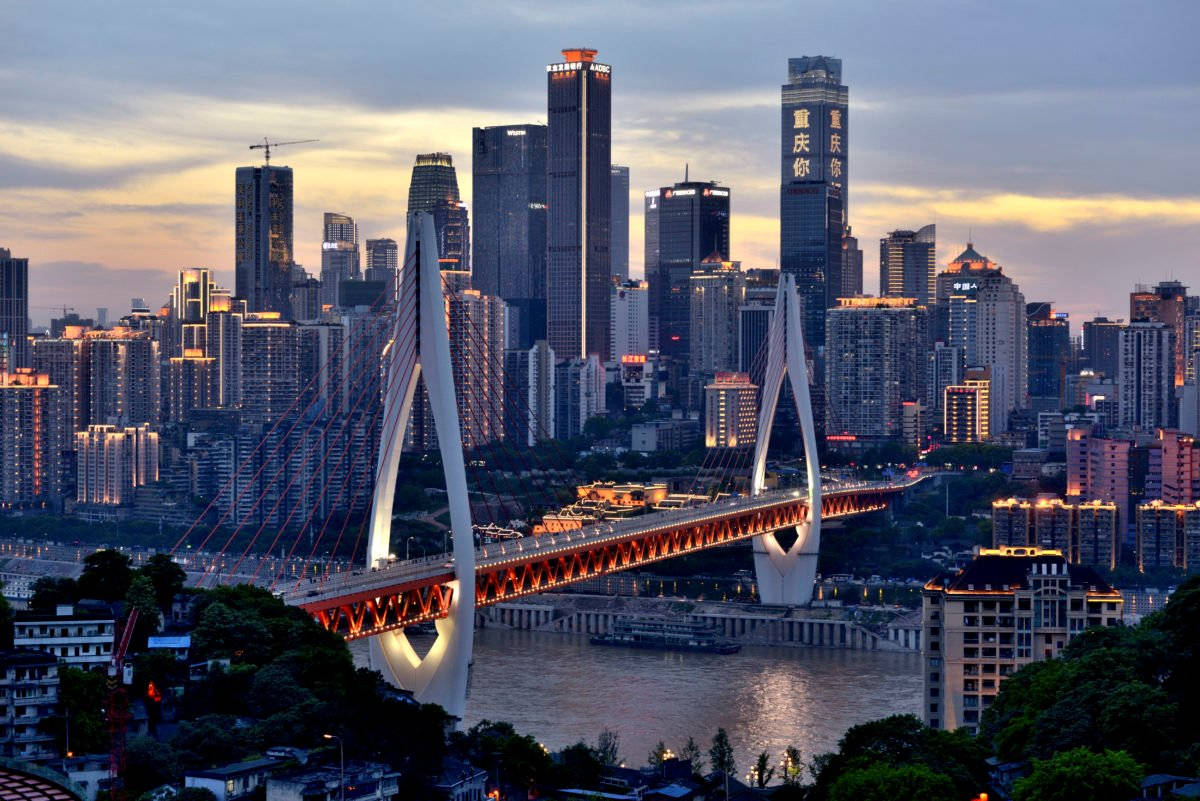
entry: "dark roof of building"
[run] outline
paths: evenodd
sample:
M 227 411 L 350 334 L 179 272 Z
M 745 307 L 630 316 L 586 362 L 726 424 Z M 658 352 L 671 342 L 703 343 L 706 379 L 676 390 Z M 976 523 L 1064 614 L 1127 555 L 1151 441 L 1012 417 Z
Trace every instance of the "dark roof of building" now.
M 46 652 L 34 649 L 12 649 L 0 651 L 0 666 L 7 667 L 11 666 L 54 665 L 59 661 L 57 657 Z
M 990 260 L 978 253 L 974 248 L 972 243 L 968 242 L 966 249 L 955 258 L 951 263 L 960 262 L 990 262 Z
M 0 767 L 0 801 L 81 801 L 79 795 L 48 775 L 44 776 L 6 765 Z
M 1065 558 L 1059 553 L 1030 549 L 1014 549 L 1015 555 L 994 553 L 985 551 L 956 573 L 941 573 L 925 585 L 930 589 L 941 589 L 952 592 L 968 592 L 1007 591 L 1013 589 L 1025 589 L 1029 587 L 1029 574 L 1037 573 L 1068 575 L 1072 587 L 1085 588 L 1092 592 L 1108 594 L 1119 594 L 1092 569 L 1082 565 L 1067 565 Z M 1028 550 L 1033 553 L 1028 555 L 1023 553 Z
M 284 764 L 285 760 L 274 758 L 265 758 L 238 763 L 235 763 L 211 769 L 187 772 L 186 776 L 201 778 L 226 779 L 237 776 L 250 774 L 275 768 Z

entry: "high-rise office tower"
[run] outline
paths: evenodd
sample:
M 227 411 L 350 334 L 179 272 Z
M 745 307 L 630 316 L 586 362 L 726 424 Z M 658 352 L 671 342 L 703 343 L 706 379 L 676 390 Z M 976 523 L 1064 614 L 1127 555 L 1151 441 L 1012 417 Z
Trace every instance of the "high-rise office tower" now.
M 1119 338 L 1119 358 L 1117 380 L 1119 400 L 1120 425 L 1147 431 L 1157 427 L 1172 428 L 1176 425 L 1178 408 L 1174 395 L 1175 331 L 1168 323 L 1143 320 L 1131 323 L 1122 329 Z
M 611 165 L 611 239 L 610 252 L 612 276 L 616 279 L 625 280 L 629 279 L 629 218 L 630 210 L 629 203 L 630 181 L 629 167 L 620 165 Z
M 0 373 L 0 461 L 6 468 L 0 472 L 0 503 L 9 506 L 33 506 L 58 501 L 62 491 L 62 476 L 61 461 L 64 433 L 61 428 L 60 389 L 51 383 L 48 374 L 34 372 L 31 368 L 20 367 Z
M 1119 338 L 1121 329 L 1125 326 L 1123 321 L 1112 321 L 1105 317 L 1097 317 L 1090 321 L 1086 321 L 1082 324 L 1083 358 L 1084 364 L 1098 374 L 1110 379 L 1115 379 L 1118 368 Z
M 937 277 L 938 304 L 943 306 L 948 328 L 945 341 L 950 345 L 963 347 L 965 366 L 987 368 L 990 376 L 990 434 L 1007 432 L 1010 411 L 1026 407 L 1028 351 L 1024 297 L 1015 283 L 1003 273 L 1000 265 L 978 254 L 969 242 L 967 249 L 948 265 L 946 270 Z
M 504 375 L 505 395 L 509 400 L 505 407 L 505 437 L 518 446 L 533 447 L 543 440 L 552 439 L 555 434 L 555 355 L 544 340 L 540 340 L 528 349 L 506 350 Z
M 842 289 L 843 239 L 847 220 L 846 191 L 848 176 L 848 87 L 842 83 L 842 60 L 825 56 L 805 56 L 788 60 L 788 82 L 782 86 L 781 143 L 780 268 L 794 274 L 801 296 L 806 346 L 817 347 L 824 344 L 825 309 L 834 305 Z
M 857 443 L 898 439 L 903 432 L 903 402 L 923 400 L 926 392 L 924 354 L 914 343 L 926 341 L 929 311 L 910 298 L 880 298 L 858 297 L 840 299 L 840 305 L 828 311 L 825 367 L 826 431 L 837 436 L 852 435 Z
M 423 211 L 433 216 L 438 243 L 438 253 L 449 293 L 468 287 L 470 270 L 470 232 L 467 206 L 461 202 L 453 159 L 448 153 L 418 154 L 411 176 L 408 200 L 408 213 Z
M 1145 321 L 1161 322 L 1169 327 L 1174 333 L 1173 381 L 1175 386 L 1181 386 L 1185 380 L 1187 368 L 1187 358 L 1185 352 L 1185 346 L 1187 339 L 1185 328 L 1188 306 L 1187 288 L 1178 281 L 1171 280 L 1160 282 L 1152 287 L 1139 286 L 1130 295 L 1130 322 Z
M 12 258 L 10 249 L 0 248 L 0 370 L 5 371 L 29 365 L 28 322 L 28 258 Z
M 932 223 L 915 231 L 897 230 L 880 239 L 880 296 L 912 297 L 920 304 L 932 307 L 935 300 L 936 260 L 936 228 Z
M 438 204 L 448 201 L 460 202 L 459 189 L 452 156 L 447 153 L 417 154 L 410 180 L 408 199 L 408 214 L 418 211 L 432 212 Z
M 1028 391 L 1031 407 L 1036 411 L 1056 411 L 1066 407 L 1066 376 L 1072 361 L 1068 313 L 1054 311 L 1050 302 L 1035 302 L 1026 304 L 1028 348 Z
M 730 260 L 730 190 L 713 182 L 689 181 L 685 175 L 685 181 L 659 190 L 656 235 L 659 256 L 656 263 L 646 265 L 646 275 L 650 288 L 650 321 L 652 346 L 656 340 L 660 354 L 683 360 L 688 357 L 690 316 L 689 281 L 691 273 L 710 257 L 719 263 Z M 651 222 L 648 215 L 646 225 L 649 239 Z
M 776 289 L 772 287 L 748 286 L 744 303 L 739 309 L 738 358 L 738 371 L 749 374 L 752 382 L 761 386 L 765 374 L 767 337 L 775 310 L 775 301 Z
M 612 360 L 618 362 L 626 355 L 646 355 L 649 351 L 649 326 L 648 305 L 649 287 L 646 281 L 628 280 L 613 284 L 610 305 L 611 320 L 610 329 L 610 355 Z
M 847 224 L 842 244 L 841 286 L 837 298 L 852 297 L 863 294 L 863 253 L 857 238 L 851 234 L 851 227 Z
M 722 262 L 712 257 L 701 262 L 689 279 L 690 318 L 686 338 L 690 374 L 694 376 L 736 371 L 739 360 L 739 310 L 744 303 L 746 292 L 746 279 L 738 262 Z
M 368 281 L 383 281 L 394 287 L 396 282 L 399 267 L 398 256 L 398 245 L 394 239 L 386 238 L 366 240 L 366 253 L 364 277 Z
M 236 172 L 235 215 L 235 244 L 236 296 L 246 301 L 248 311 L 273 311 L 289 317 L 291 310 L 291 268 L 293 260 L 293 174 L 290 167 L 265 165 L 260 167 L 239 167 Z
M 644 192 L 643 218 L 644 222 L 644 248 L 643 275 L 648 276 L 651 270 L 658 264 L 660 252 L 658 215 L 661 196 L 661 189 L 655 189 Z M 657 333 L 652 325 L 651 330 L 651 347 L 657 350 Z
M 547 235 L 547 342 L 560 360 L 585 359 L 592 353 L 606 361 L 609 342 L 611 175 L 611 66 L 595 61 L 596 50 L 582 48 L 562 50 L 565 61 L 548 65 L 548 193 L 549 217 Z
M 471 285 L 483 294 L 500 298 L 515 309 L 517 334 L 515 345 L 525 349 L 546 336 L 547 126 L 525 124 L 473 128 L 473 156 L 472 167 L 474 222 Z
M 338 288 L 342 281 L 360 279 L 360 256 L 357 226 L 352 218 L 344 214 L 329 212 L 325 212 L 323 218 L 323 236 L 321 260 L 321 304 L 338 305 Z

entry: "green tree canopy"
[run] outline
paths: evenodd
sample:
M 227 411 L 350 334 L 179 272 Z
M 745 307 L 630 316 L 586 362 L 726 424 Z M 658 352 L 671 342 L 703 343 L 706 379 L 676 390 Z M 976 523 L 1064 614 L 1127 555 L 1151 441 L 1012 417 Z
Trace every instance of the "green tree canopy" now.
M 84 558 L 84 569 L 78 581 L 78 597 L 113 602 L 124 599 L 128 591 L 133 574 L 130 557 L 116 550 L 107 549 L 94 552 Z
M 1015 782 L 1013 801 L 1075 801 L 1082 798 L 1091 801 L 1127 801 L 1140 793 L 1143 769 L 1128 753 L 1108 750 L 1098 754 L 1082 747 L 1056 754 L 1048 760 L 1036 760 L 1030 775 Z
M 171 604 L 176 594 L 182 591 L 186 580 L 186 574 L 182 567 L 173 561 L 168 554 L 156 553 L 148 559 L 137 572 L 151 581 L 157 605 L 164 615 L 169 614 Z
M 954 782 L 923 765 L 894 765 L 883 763 L 876 763 L 868 766 L 851 769 L 839 777 L 828 790 L 828 801 L 894 801 L 901 798 L 914 799 L 941 799 L 968 798 L 957 794 Z

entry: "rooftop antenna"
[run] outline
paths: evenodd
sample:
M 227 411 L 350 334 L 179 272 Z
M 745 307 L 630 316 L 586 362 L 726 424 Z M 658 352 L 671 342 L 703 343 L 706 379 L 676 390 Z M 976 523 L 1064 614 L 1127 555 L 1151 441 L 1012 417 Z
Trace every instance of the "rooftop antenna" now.
M 685 178 L 684 183 L 687 183 L 689 179 L 688 177 L 689 171 L 689 167 L 688 163 L 685 162 Z
M 271 148 L 287 145 L 318 142 L 318 139 L 298 140 L 279 142 L 272 142 L 265 136 L 261 144 L 250 145 L 248 149 L 263 149 L 265 157 L 265 166 L 269 166 Z

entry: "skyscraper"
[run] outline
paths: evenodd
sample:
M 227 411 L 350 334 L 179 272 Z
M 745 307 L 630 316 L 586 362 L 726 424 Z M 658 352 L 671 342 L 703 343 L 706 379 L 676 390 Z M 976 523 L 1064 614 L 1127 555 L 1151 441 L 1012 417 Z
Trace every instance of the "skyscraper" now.
M 63 438 L 60 388 L 52 384 L 48 375 L 24 367 L 0 373 L 0 461 L 6 468 L 0 472 L 0 503 L 9 506 L 32 506 L 57 501 L 61 494 Z
M 504 375 L 506 404 L 505 409 L 505 437 L 519 447 L 535 447 L 539 441 L 553 438 L 555 434 L 555 355 L 544 340 L 540 340 L 528 349 L 506 350 Z
M 1050 302 L 1036 302 L 1026 304 L 1028 348 L 1028 390 L 1031 406 L 1035 411 L 1058 411 L 1066 406 L 1066 378 L 1072 358 L 1068 315 L 1064 312 L 1055 312 Z
M 782 86 L 781 143 L 780 268 L 794 274 L 801 297 L 806 345 L 816 347 L 824 344 L 825 309 L 833 306 L 842 288 L 843 240 L 847 215 L 845 195 L 848 177 L 848 88 L 842 82 L 842 60 L 825 56 L 805 56 L 788 60 L 788 82 Z
M 1082 326 L 1083 358 L 1085 365 L 1105 377 L 1112 379 L 1116 378 L 1118 367 L 1119 337 L 1124 321 L 1112 321 L 1105 317 L 1097 317 L 1092 320 L 1084 322 Z
M 517 346 L 527 348 L 546 335 L 547 126 L 528 124 L 473 128 L 473 156 L 472 167 L 474 223 L 472 286 L 484 294 L 500 298 L 517 310 Z
M 28 322 L 28 258 L 12 258 L 9 249 L 0 248 L 0 370 L 8 371 L 29 365 Z
M 913 297 L 920 305 L 932 306 L 935 300 L 936 262 L 936 227 L 932 223 L 915 231 L 897 230 L 880 239 L 880 296 Z
M 1117 383 L 1119 398 L 1119 419 L 1122 426 L 1148 431 L 1158 427 L 1174 427 L 1177 420 L 1178 407 L 1174 394 L 1175 331 L 1168 323 L 1144 320 L 1129 323 L 1121 330 L 1119 338 L 1119 357 Z
M 738 262 L 725 262 L 707 258 L 691 274 L 689 280 L 689 322 L 686 338 L 690 374 L 694 376 L 708 376 L 736 370 L 739 360 L 740 308 L 746 300 L 746 280 Z
M 863 254 L 856 237 L 851 234 L 851 227 L 847 224 L 842 243 L 841 285 L 837 297 L 852 297 L 863 294 Z
M 610 305 L 611 318 L 610 333 L 610 353 L 612 360 L 619 361 L 626 355 L 646 355 L 649 351 L 648 283 L 644 281 L 629 280 L 613 284 Z
M 629 166 L 611 165 L 611 239 L 610 252 L 612 276 L 620 280 L 626 280 L 629 276 L 629 201 L 630 181 Z
M 290 317 L 293 251 L 293 174 L 290 167 L 282 166 L 239 167 L 236 172 L 235 217 L 235 245 L 236 295 L 246 301 L 248 311 L 272 311 Z
M 1160 282 L 1153 287 L 1138 286 L 1130 295 L 1130 322 L 1145 321 L 1161 322 L 1171 328 L 1174 333 L 1173 381 L 1175 386 L 1181 386 L 1184 382 L 1186 374 L 1187 360 L 1185 353 L 1185 323 L 1188 303 L 1187 288 L 1178 281 L 1171 280 Z
M 453 294 L 448 300 L 448 319 L 452 368 L 463 446 L 469 450 L 481 447 L 504 437 L 504 384 L 503 371 L 505 347 L 505 305 L 500 299 L 482 294 L 479 290 L 467 289 Z
M 398 275 L 398 247 L 395 239 L 385 238 L 366 240 L 366 254 L 364 274 L 365 281 L 380 282 L 386 282 L 394 292 Z
M 467 207 L 461 202 L 453 159 L 448 153 L 418 154 L 411 176 L 408 199 L 408 214 L 419 211 L 430 213 L 433 217 L 438 243 L 439 260 L 445 272 L 461 274 L 452 279 L 448 291 L 465 288 L 461 275 L 470 273 L 470 233 Z
M 664 355 L 686 360 L 689 350 L 690 301 L 689 282 L 691 273 L 710 257 L 718 264 L 730 260 L 730 190 L 713 182 L 690 181 L 685 177 L 685 181 L 659 189 L 656 238 L 658 245 L 658 261 L 646 264 L 646 274 L 650 287 L 650 313 L 651 343 L 657 342 L 659 351 Z M 648 215 L 646 225 L 649 240 L 651 223 Z
M 361 276 L 358 228 L 351 216 L 325 211 L 323 219 L 323 229 L 324 233 L 322 246 L 321 285 L 322 304 L 337 305 L 338 299 L 338 288 L 342 281 L 358 280 Z
M 550 216 L 547 235 L 547 341 L 559 359 L 585 359 L 591 353 L 607 359 L 609 318 L 611 183 L 611 66 L 595 62 L 596 50 L 581 48 L 563 50 L 564 62 L 547 65 L 548 89 L 548 200 Z

